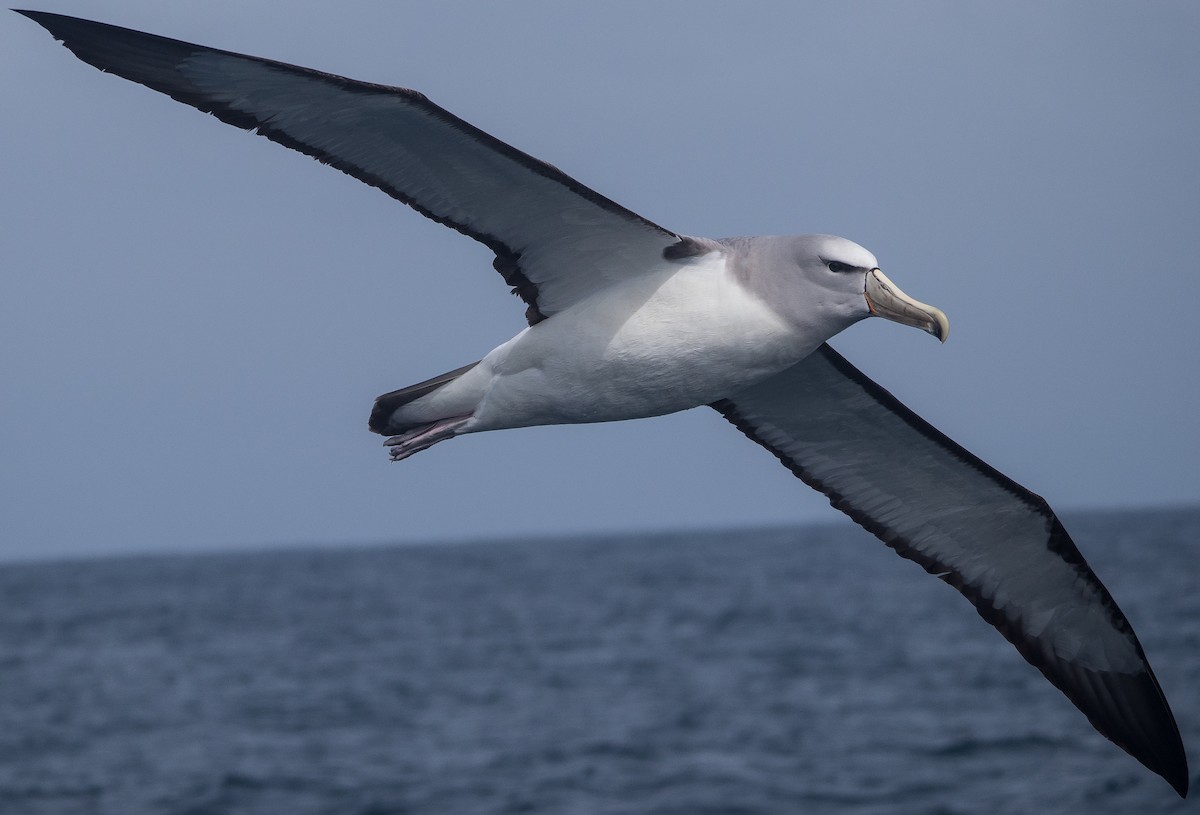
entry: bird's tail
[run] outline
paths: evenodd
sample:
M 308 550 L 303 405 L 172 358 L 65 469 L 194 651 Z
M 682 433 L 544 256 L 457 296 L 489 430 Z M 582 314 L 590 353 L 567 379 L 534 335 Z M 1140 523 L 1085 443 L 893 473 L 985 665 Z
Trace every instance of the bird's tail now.
M 395 414 L 398 409 L 434 391 L 455 380 L 476 366 L 478 361 L 416 384 L 381 395 L 376 400 L 369 419 L 369 429 L 373 432 L 384 435 L 403 433 L 424 422 L 406 422 L 397 420 Z

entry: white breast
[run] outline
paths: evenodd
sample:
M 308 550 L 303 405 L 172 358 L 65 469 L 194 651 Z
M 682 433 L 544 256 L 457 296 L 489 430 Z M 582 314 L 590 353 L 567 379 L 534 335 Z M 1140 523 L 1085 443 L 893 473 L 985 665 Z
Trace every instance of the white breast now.
M 662 269 L 605 290 L 528 329 L 489 354 L 461 383 L 466 389 L 484 388 L 466 432 L 545 424 L 608 421 L 659 415 L 714 402 L 736 389 L 776 373 L 807 355 L 828 337 L 797 330 L 755 296 L 744 290 L 727 270 L 724 255 L 714 252 L 686 264 L 664 263 Z

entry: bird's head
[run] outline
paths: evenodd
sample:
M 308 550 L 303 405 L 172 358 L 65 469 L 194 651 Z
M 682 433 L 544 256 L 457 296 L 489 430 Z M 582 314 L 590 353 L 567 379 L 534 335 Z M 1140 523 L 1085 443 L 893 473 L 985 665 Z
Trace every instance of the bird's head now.
M 802 235 L 768 239 L 752 246 L 751 252 L 766 254 L 755 259 L 754 268 L 772 271 L 749 283 L 783 315 L 799 323 L 813 320 L 816 314 L 826 325 L 823 332 L 829 336 L 868 316 L 877 316 L 922 329 L 944 342 L 949 332 L 948 320 L 941 310 L 911 298 L 882 273 L 874 254 L 854 242 L 833 235 Z M 814 311 L 813 304 L 821 306 Z

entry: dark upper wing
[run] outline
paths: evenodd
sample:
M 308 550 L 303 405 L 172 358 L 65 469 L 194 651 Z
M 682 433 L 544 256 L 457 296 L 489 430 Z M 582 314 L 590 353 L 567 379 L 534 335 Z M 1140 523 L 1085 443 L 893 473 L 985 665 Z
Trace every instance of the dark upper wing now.
M 20 11 L 49 30 L 83 61 L 164 93 L 237 126 L 251 129 L 285 146 L 307 154 L 381 190 L 432 219 L 479 240 L 496 252 L 495 267 L 527 304 L 531 324 L 624 277 L 646 271 L 678 237 L 577 182 L 554 167 L 517 150 L 442 109 L 416 91 L 361 82 L 292 65 L 200 46 L 105 24 L 36 11 Z
M 831 503 L 897 551 L 957 588 L 1027 659 L 1084 712 L 1097 729 L 1185 795 L 1188 783 L 1186 758 L 1175 721 L 1129 622 L 1085 561 L 1046 502 L 959 447 L 825 345 L 801 363 L 712 405 L 752 439 L 767 448 L 801 479 L 830 498 Z

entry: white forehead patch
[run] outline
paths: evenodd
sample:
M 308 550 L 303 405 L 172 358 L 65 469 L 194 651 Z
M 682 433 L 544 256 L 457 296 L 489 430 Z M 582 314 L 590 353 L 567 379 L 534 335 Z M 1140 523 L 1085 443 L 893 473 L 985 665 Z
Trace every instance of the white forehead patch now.
M 872 253 L 858 244 L 841 237 L 830 235 L 817 236 L 820 257 L 826 261 L 836 261 L 860 268 L 871 269 L 878 267 L 878 261 Z

